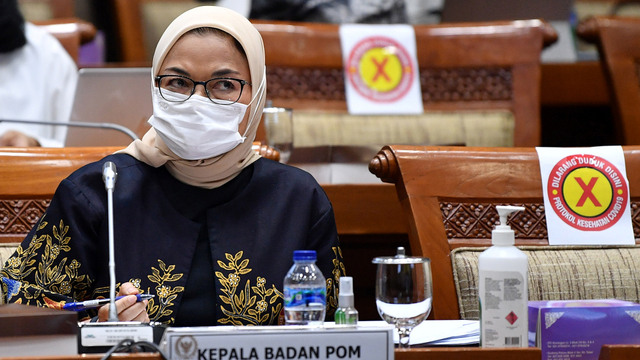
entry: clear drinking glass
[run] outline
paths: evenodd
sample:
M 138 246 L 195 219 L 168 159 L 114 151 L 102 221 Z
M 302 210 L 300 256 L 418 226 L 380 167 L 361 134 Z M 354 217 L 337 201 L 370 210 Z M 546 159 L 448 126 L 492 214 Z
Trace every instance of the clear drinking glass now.
M 275 107 L 265 107 L 263 111 L 264 117 L 263 119 L 265 127 L 267 141 L 268 145 L 273 147 L 280 152 L 280 162 L 287 163 L 290 157 L 293 146 L 293 128 L 292 109 Z
M 428 258 L 405 256 L 404 248 L 398 247 L 398 255 L 391 257 L 380 257 L 373 259 L 372 263 L 377 264 L 376 287 L 376 304 L 380 316 L 388 323 L 396 326 L 399 334 L 399 348 L 409 348 L 409 339 L 412 329 L 426 319 L 430 312 L 432 304 L 432 281 L 430 263 Z

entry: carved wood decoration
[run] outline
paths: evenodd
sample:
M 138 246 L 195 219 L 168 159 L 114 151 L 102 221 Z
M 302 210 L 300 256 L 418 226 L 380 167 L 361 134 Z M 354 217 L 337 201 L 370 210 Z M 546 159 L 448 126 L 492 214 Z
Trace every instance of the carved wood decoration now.
M 440 202 L 447 239 L 468 239 L 473 238 L 490 239 L 492 230 L 499 222 L 498 214 L 494 204 L 445 202 Z M 50 204 L 50 200 L 40 199 L 30 200 L 8 200 L 0 201 L 0 236 L 4 237 L 9 236 L 23 239 L 36 223 Z M 525 211 L 517 213 L 509 218 L 509 225 L 514 229 L 516 238 L 521 239 L 548 239 L 544 209 L 544 205 L 540 203 L 532 203 L 530 204 L 508 204 L 510 205 L 525 206 Z M 634 230 L 634 236 L 640 239 L 640 202 L 631 202 L 632 223 Z
M 441 202 L 440 206 L 447 238 L 452 239 L 491 239 L 491 232 L 500 221 L 495 205 L 501 204 L 475 203 Z M 516 239 L 548 239 L 547 228 L 543 203 L 530 203 L 528 204 L 504 204 L 506 205 L 525 206 L 525 211 L 519 212 L 509 217 L 508 221 L 515 233 Z M 635 239 L 640 238 L 640 202 L 632 201 L 630 206 Z
M 30 230 L 38 221 L 50 203 L 50 199 L 31 199 L 27 200 L 0 200 L 0 237 L 10 237 L 15 240 L 24 238 Z
M 420 69 L 420 81 L 422 85 L 423 102 L 497 101 L 508 101 L 513 99 L 512 71 L 510 67 L 482 67 L 480 68 Z M 344 77 L 342 69 L 278 67 L 267 67 L 268 99 L 292 99 L 345 101 L 345 90 Z
M 465 68 L 443 69 L 420 69 L 420 79 L 422 86 L 423 102 L 473 101 L 505 101 L 512 100 L 513 96 L 512 81 L 512 75 L 510 67 L 487 67 L 485 68 Z
M 345 90 L 343 74 L 341 69 L 319 68 L 309 68 L 277 67 L 267 67 L 267 98 L 272 99 L 283 98 L 288 99 L 293 98 L 297 99 L 316 100 L 340 100 L 345 101 Z

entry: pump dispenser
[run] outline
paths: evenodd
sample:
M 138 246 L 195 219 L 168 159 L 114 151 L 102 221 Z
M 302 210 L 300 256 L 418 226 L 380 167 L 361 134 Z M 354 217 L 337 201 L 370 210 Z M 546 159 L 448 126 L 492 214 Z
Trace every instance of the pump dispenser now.
M 492 232 L 492 246 L 479 255 L 478 262 L 479 283 L 480 335 L 482 347 L 527 347 L 528 315 L 527 311 L 528 297 L 528 256 L 514 246 L 515 240 L 515 233 L 507 223 L 508 214 L 525 209 L 523 207 L 511 206 L 496 206 L 500 219 L 500 223 Z
M 500 219 L 500 224 L 496 226 L 492 233 L 492 244 L 495 245 L 506 245 L 506 246 L 515 244 L 515 234 L 511 227 L 507 223 L 507 219 L 509 214 L 516 211 L 521 211 L 525 209 L 523 207 L 513 206 L 496 206 Z

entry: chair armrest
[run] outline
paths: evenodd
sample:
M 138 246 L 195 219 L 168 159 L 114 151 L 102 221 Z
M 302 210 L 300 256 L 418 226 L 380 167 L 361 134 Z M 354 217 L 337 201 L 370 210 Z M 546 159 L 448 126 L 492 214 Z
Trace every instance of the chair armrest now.
M 36 25 L 44 27 L 55 36 L 59 34 L 73 33 L 78 32 L 80 36 L 80 44 L 84 44 L 93 40 L 97 31 L 94 25 L 86 21 L 76 18 L 56 18 L 51 20 L 38 21 L 32 22 Z
M 279 161 L 280 159 L 280 155 L 279 151 L 265 144 L 263 144 L 259 141 L 254 141 L 252 147 L 253 150 L 257 152 L 261 156 L 274 161 Z

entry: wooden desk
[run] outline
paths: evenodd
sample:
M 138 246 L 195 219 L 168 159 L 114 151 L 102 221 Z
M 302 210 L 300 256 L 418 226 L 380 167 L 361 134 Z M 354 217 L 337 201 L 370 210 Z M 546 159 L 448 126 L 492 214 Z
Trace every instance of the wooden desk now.
M 474 347 L 448 347 L 446 348 L 415 348 L 407 351 L 395 349 L 395 360 L 541 360 L 541 350 L 537 348 L 513 349 L 485 349 Z M 19 358 L 1 358 L 6 359 L 34 360 L 38 359 L 47 360 L 97 360 L 101 358 L 102 354 L 86 354 L 88 355 L 47 357 Z M 132 360 L 160 360 L 161 356 L 156 353 L 143 354 L 114 354 L 111 359 Z
M 599 360 L 635 360 L 640 359 L 640 345 L 603 345 L 599 358 Z
M 540 360 L 542 355 L 540 348 L 508 349 L 486 349 L 475 347 L 437 347 L 433 348 L 413 348 L 407 351 L 395 349 L 395 359 L 398 360 Z M 640 358 L 640 345 L 604 345 L 599 356 L 599 360 L 635 360 Z M 17 360 L 34 360 L 38 359 L 47 360 L 99 360 L 103 355 L 101 354 L 89 354 L 85 355 L 72 356 L 38 357 L 6 358 L 0 358 L 6 360 L 10 359 Z M 121 360 L 160 360 L 161 356 L 156 353 L 144 353 L 140 354 L 116 354 L 112 355 L 112 359 Z
M 541 351 L 539 348 L 497 349 L 487 349 L 476 347 L 437 347 L 433 348 L 414 348 L 407 351 L 395 349 L 395 360 L 488 360 L 541 360 Z
M 393 184 L 381 184 L 359 184 L 323 185 L 322 186 L 333 206 L 339 234 L 359 235 L 366 234 L 407 234 L 407 225 Z

